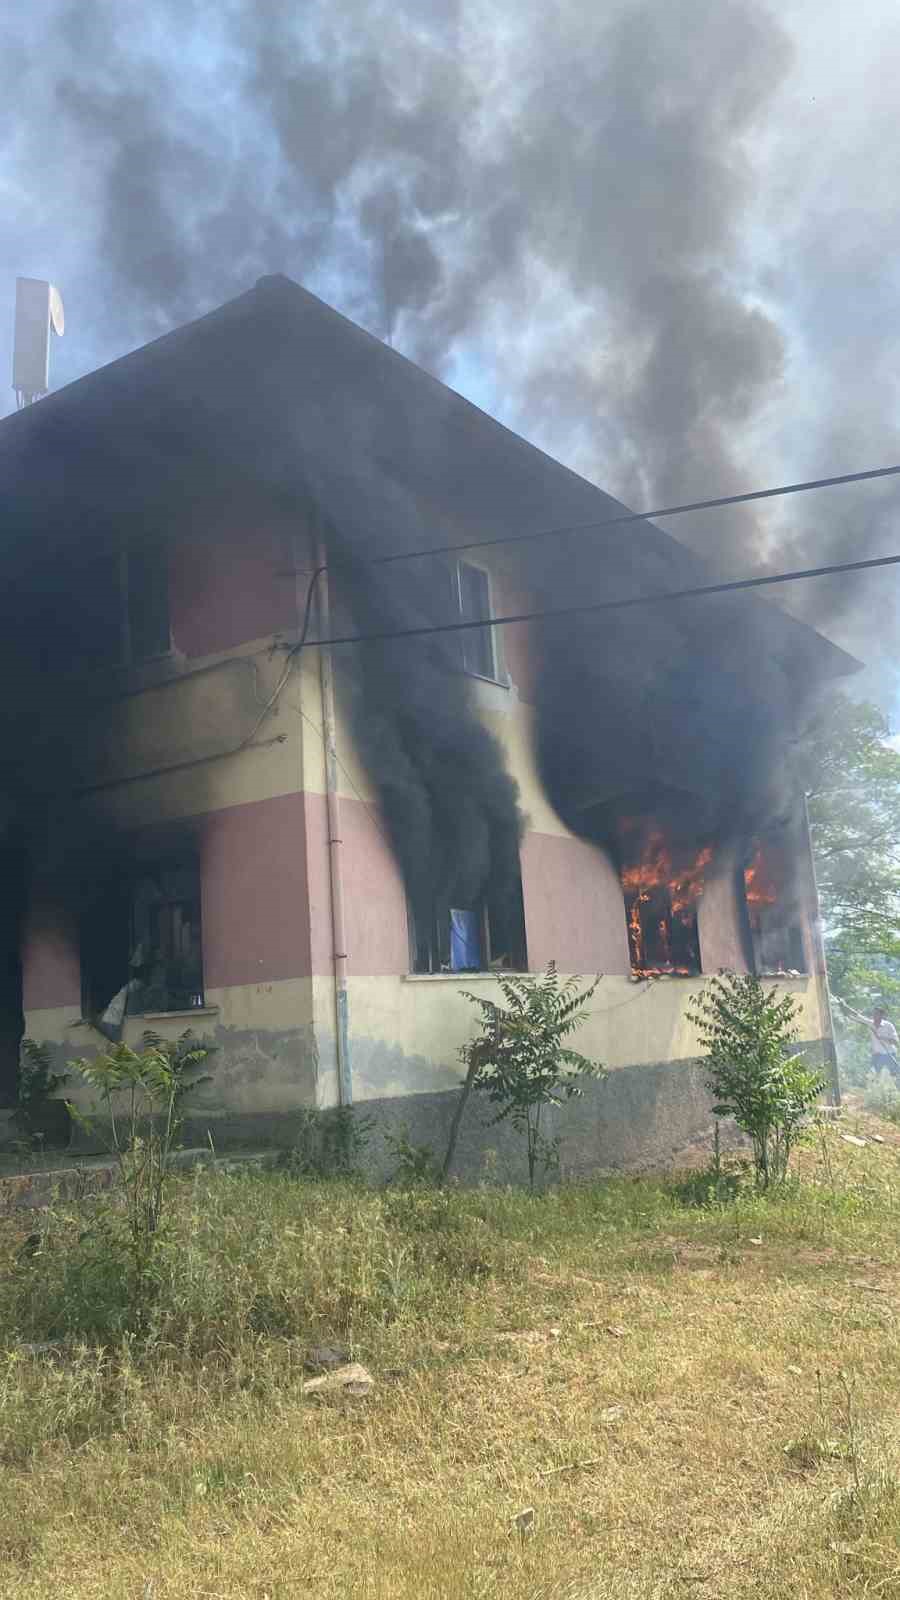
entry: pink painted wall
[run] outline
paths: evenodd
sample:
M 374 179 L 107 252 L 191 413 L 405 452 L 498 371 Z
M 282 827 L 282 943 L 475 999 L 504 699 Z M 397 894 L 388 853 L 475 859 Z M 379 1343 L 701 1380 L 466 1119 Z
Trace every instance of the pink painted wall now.
M 401 876 L 375 810 L 357 799 L 341 796 L 340 807 L 348 967 L 349 976 L 383 976 L 409 972 L 409 949 L 406 900 Z M 330 884 L 327 844 L 327 806 L 324 794 L 305 794 L 313 974 L 324 975 L 332 972 Z
M 621 887 L 612 865 L 590 843 L 529 832 L 522 845 L 522 868 L 529 966 L 538 971 L 554 959 L 562 971 L 625 973 L 630 970 Z M 341 796 L 341 816 L 348 967 L 350 976 L 384 976 L 409 972 L 409 942 L 406 900 L 401 877 L 374 811 L 358 800 Z M 312 971 L 319 976 L 332 972 L 326 800 L 323 795 L 306 794 L 308 880 L 310 904 Z
M 624 907 L 619 879 L 610 861 L 592 844 L 573 838 L 528 832 L 522 843 L 522 871 L 529 967 L 533 971 L 544 969 L 553 960 L 561 972 L 625 974 L 630 970 Z
M 707 879 L 697 910 L 702 969 L 704 973 L 716 973 L 720 968 L 743 974 L 748 970 L 741 930 L 740 914 L 733 861 L 725 861 L 716 874 Z
M 71 1006 L 79 1015 L 81 1008 L 81 971 L 78 933 L 74 915 L 69 909 L 55 903 L 49 889 L 38 887 L 33 896 L 26 918 L 22 946 L 23 1007 L 27 1011 Z
M 207 534 L 174 546 L 170 558 L 170 610 L 174 647 L 188 657 L 199 657 L 220 652 L 293 626 L 297 620 L 294 581 L 286 575 L 292 564 L 287 540 L 281 531 L 250 525 L 212 537 Z
M 303 794 L 295 794 L 245 804 L 209 814 L 204 825 L 201 848 L 202 920 L 204 983 L 208 989 L 309 975 L 311 968 L 310 932 Z

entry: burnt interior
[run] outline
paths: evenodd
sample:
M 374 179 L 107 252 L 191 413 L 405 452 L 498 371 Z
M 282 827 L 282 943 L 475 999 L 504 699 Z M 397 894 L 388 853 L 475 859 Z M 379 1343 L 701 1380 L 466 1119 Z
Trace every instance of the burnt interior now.
M 83 1015 L 99 1019 L 112 1007 L 107 1026 L 116 1026 L 119 1006 L 123 1016 L 186 1011 L 204 1004 L 203 979 L 200 868 L 197 841 L 191 828 L 175 825 L 112 838 L 105 852 L 99 847 L 91 870 L 81 870 L 78 893 Z
M 585 825 L 591 837 L 608 852 L 617 869 L 622 887 L 631 966 L 635 973 L 692 976 L 700 973 L 702 965 L 698 925 L 698 906 L 715 852 L 708 817 L 701 798 L 661 785 L 648 785 L 593 807 L 585 813 Z
M 620 873 L 624 895 L 631 964 L 636 973 L 661 972 L 692 976 L 702 971 L 697 906 L 703 887 L 703 873 L 712 855 L 708 846 L 691 862 L 676 863 L 663 827 L 647 818 L 627 817 L 620 820 Z

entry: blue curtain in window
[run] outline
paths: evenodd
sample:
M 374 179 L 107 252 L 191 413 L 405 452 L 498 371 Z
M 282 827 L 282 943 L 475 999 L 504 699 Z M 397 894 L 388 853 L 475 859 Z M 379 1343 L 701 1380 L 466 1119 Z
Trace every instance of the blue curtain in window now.
M 450 909 L 450 969 L 456 971 L 481 968 L 481 956 L 479 918 L 478 913 L 472 910 Z

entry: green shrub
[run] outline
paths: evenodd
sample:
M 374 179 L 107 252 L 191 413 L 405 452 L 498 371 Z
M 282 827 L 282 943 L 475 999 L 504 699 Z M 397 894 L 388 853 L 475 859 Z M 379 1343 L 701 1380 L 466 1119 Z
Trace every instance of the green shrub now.
M 305 1108 L 301 1115 L 299 1129 L 293 1148 L 282 1155 L 278 1167 L 293 1176 L 326 1179 L 353 1175 L 359 1171 L 363 1154 L 369 1143 L 376 1119 L 352 1106 L 338 1106 L 329 1108 Z
M 147 1269 L 162 1225 L 168 1184 L 182 1120 L 181 1109 L 186 1095 L 202 1081 L 196 1070 L 208 1058 L 213 1047 L 198 1044 L 188 1030 L 176 1041 L 166 1041 L 154 1032 L 145 1033 L 140 1053 L 121 1042 L 92 1058 L 73 1061 L 73 1067 L 98 1095 L 110 1133 L 110 1150 L 116 1160 L 125 1214 L 128 1243 L 139 1273 Z M 107 1222 L 110 1239 L 121 1234 L 119 1208 L 111 1209 Z
M 384 1136 L 385 1144 L 397 1165 L 390 1181 L 403 1187 L 411 1187 L 436 1183 L 438 1176 L 437 1160 L 432 1146 L 426 1144 L 418 1145 L 411 1140 L 408 1128 L 404 1125 L 396 1133 L 386 1132 Z
M 716 1117 L 731 1117 L 752 1142 L 753 1159 L 758 1185 L 764 1188 L 785 1178 L 791 1151 L 802 1125 L 825 1085 L 822 1076 L 810 1069 L 801 1055 L 790 1053 L 791 1042 L 796 1038 L 797 1007 L 790 993 L 779 998 L 776 989 L 766 990 L 756 976 L 725 973 L 712 979 L 687 1009 L 705 1047 L 709 1087 L 716 1100 L 713 1110 Z
M 22 1039 L 19 1067 L 16 1120 L 23 1133 L 30 1141 L 42 1137 L 48 1105 L 54 1110 L 53 1099 L 57 1092 L 68 1080 L 68 1074 L 53 1072 L 49 1047 L 30 1038 Z M 68 1119 L 68 1111 L 63 1113 Z
M 483 1092 L 499 1108 L 492 1122 L 508 1120 L 525 1139 L 530 1191 L 534 1191 L 538 1161 L 549 1171 L 558 1161 L 558 1142 L 544 1138 L 541 1119 L 545 1109 L 581 1095 L 584 1078 L 602 1076 L 605 1070 L 564 1043 L 583 1021 L 582 1010 L 595 992 L 599 978 L 579 992 L 577 976 L 562 981 L 552 967 L 541 977 L 509 975 L 498 978 L 506 1006 L 467 992 L 466 996 L 480 1011 L 480 1033 L 460 1049 L 460 1057 L 467 1069 L 463 1098 L 471 1088 Z M 459 1122 L 456 1116 L 443 1172 L 446 1176 Z

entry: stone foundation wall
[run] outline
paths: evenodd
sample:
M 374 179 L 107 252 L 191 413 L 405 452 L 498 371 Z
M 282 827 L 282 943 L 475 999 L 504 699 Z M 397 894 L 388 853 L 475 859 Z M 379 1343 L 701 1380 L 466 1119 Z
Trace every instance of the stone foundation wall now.
M 711 1154 L 714 1122 L 703 1061 L 694 1059 L 618 1068 L 602 1082 L 588 1081 L 582 1097 L 545 1112 L 544 1135 L 559 1140 L 560 1172 L 567 1181 L 606 1171 L 642 1172 L 676 1167 L 687 1152 L 707 1143 Z M 387 1137 L 404 1131 L 414 1144 L 430 1146 L 438 1160 L 443 1158 L 460 1089 L 406 1094 L 356 1102 L 356 1115 L 372 1120 L 362 1164 L 374 1178 L 388 1178 L 396 1165 Z M 192 1148 L 208 1148 L 211 1140 L 216 1151 L 292 1149 L 314 1100 L 303 1096 L 298 1083 L 298 1099 L 293 1107 L 253 1110 L 223 1110 L 213 1095 L 208 1109 L 201 1102 L 186 1107 L 181 1143 Z M 494 1107 L 484 1094 L 472 1093 L 462 1121 L 453 1172 L 460 1182 L 492 1181 L 519 1184 L 528 1178 L 523 1142 L 508 1120 L 492 1123 Z M 105 1148 L 101 1129 L 95 1141 L 76 1129 L 70 1149 L 79 1153 Z M 828 1043 L 806 1040 L 801 1047 L 813 1064 L 827 1064 Z

